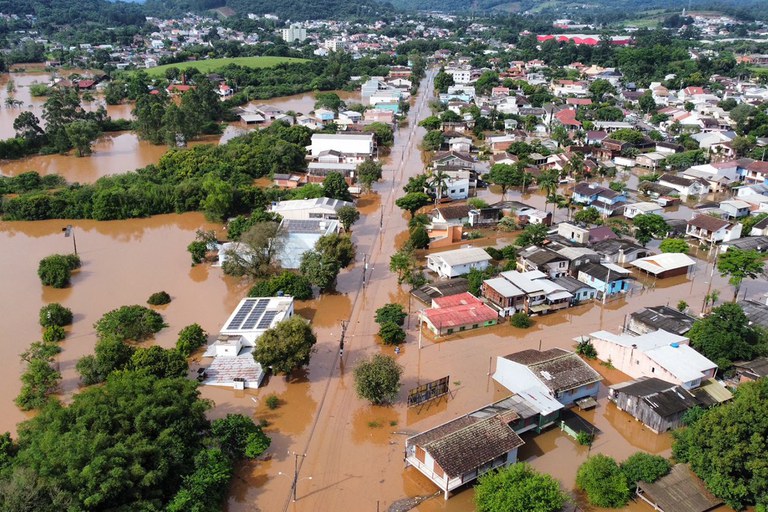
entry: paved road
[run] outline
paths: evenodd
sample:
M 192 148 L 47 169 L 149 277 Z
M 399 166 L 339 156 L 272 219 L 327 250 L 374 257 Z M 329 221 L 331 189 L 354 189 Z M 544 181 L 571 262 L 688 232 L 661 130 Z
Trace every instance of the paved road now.
M 350 373 L 357 361 L 373 353 L 391 352 L 392 348 L 381 348 L 375 337 L 376 326 L 373 321 L 375 310 L 403 293 L 397 287 L 396 278 L 389 270 L 389 258 L 396 249 L 395 236 L 407 229 L 407 221 L 393 202 L 402 195 L 402 187 L 410 177 L 422 173 L 423 167 L 419 145 L 425 132 L 417 123 L 431 114 L 427 103 L 433 96 L 433 79 L 436 72 L 432 70 L 427 73 L 408 116 L 408 125 L 398 130 L 382 181 L 374 188 L 381 198 L 380 212 L 366 215 L 352 230 L 360 257 L 367 257 L 366 287 L 362 287 L 364 266 L 340 277 L 340 289 L 357 284 L 345 339 L 345 348 L 341 361 L 335 360 L 304 450 L 307 456 L 300 459 L 301 475 L 313 475 L 312 481 L 300 481 L 303 495 L 296 504 L 287 499 L 285 510 L 359 510 L 360 500 L 370 491 L 367 501 L 383 494 L 371 488 L 360 489 L 361 484 L 367 486 L 380 481 L 376 473 L 376 466 L 360 452 L 363 448 L 353 440 L 352 414 L 368 406 L 356 397 Z M 350 483 L 345 491 L 344 482 Z

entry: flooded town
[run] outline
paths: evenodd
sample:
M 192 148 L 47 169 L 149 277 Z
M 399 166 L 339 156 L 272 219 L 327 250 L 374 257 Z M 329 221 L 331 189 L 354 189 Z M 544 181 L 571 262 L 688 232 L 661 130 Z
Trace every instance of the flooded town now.
M 55 20 L 60 14 L 35 0 L 29 11 L 0 12 L 7 34 L 0 78 L 0 306 L 3 330 L 0 411 L 0 512 L 43 510 L 405 511 L 436 512 L 764 511 L 768 505 L 765 451 L 768 437 L 768 160 L 768 19 L 736 10 L 681 10 L 674 2 L 619 16 L 602 0 L 589 9 L 519 2 L 514 11 L 467 15 L 462 7 L 369 3 L 335 13 L 310 12 L 295 2 L 263 12 L 225 1 L 218 9 L 97 2 L 100 20 L 80 13 L 89 24 L 117 24 L 88 36 Z

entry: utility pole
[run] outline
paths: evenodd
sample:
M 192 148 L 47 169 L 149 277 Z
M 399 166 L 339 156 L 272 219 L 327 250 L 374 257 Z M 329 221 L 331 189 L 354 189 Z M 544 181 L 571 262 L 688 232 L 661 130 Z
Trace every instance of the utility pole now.
M 341 334 L 339 345 L 339 351 L 340 363 L 342 362 L 341 359 L 343 356 L 344 345 L 344 341 L 347 325 L 348 327 L 348 323 L 345 319 L 340 322 L 342 327 Z
M 364 254 L 363 263 L 363 272 L 362 277 L 363 275 L 362 285 L 364 289 L 366 285 L 366 275 L 368 266 L 367 259 L 367 254 Z
M 73 226 L 70 224 L 65 227 L 61 229 L 63 233 L 64 231 L 65 237 L 70 237 L 70 234 L 71 235 L 73 239 L 73 243 L 74 253 L 76 257 L 78 255 L 77 250 L 76 239 L 74 230 Z
M 306 458 L 306 454 L 301 454 L 294 452 L 292 452 L 295 458 L 294 476 L 293 480 L 292 489 L 293 493 L 292 496 L 293 502 L 297 502 L 297 487 L 299 470 L 298 465 L 298 457 Z

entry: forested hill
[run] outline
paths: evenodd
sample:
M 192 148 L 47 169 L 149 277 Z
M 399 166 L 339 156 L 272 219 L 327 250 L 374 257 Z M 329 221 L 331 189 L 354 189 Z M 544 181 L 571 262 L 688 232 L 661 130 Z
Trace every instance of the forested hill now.
M 473 12 L 478 13 L 493 12 L 549 14 L 561 17 L 572 16 L 577 19 L 592 18 L 595 22 L 606 23 L 636 17 L 644 12 L 659 9 L 679 10 L 690 5 L 691 9 L 718 11 L 748 19 L 768 19 L 768 11 L 765 7 L 765 0 L 692 0 L 688 1 L 674 0 L 590 0 L 588 8 L 584 8 L 582 3 L 569 0 L 551 0 L 545 2 L 541 0 L 390 0 L 395 7 L 407 10 L 431 10 L 447 12 Z
M 199 11 L 226 7 L 243 16 L 249 13 L 278 15 L 282 20 L 336 19 L 359 15 L 372 16 L 395 10 L 389 2 L 379 2 L 372 0 L 148 0 L 144 5 L 146 12 L 154 16 L 161 16 L 165 13 L 192 11 Z
M 110 2 L 106 0 L 0 0 L 0 13 L 7 14 L 15 14 L 21 17 L 29 15 L 37 17 L 38 23 L 45 27 L 50 26 L 61 26 L 91 22 L 109 26 L 143 25 L 145 15 L 141 5 L 118 2 Z

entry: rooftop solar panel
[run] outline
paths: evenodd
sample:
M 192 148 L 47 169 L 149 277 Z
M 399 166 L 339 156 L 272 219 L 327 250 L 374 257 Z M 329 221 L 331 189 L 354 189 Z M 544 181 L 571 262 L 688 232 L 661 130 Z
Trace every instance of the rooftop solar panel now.
M 234 329 L 238 329 L 248 315 L 251 311 L 254 306 L 257 302 L 257 299 L 249 299 L 244 301 L 240 308 L 234 316 L 226 328 L 229 330 Z
M 278 313 L 277 311 L 267 311 L 262 318 L 258 325 L 258 329 L 268 329 L 271 325 L 271 323 Z
M 248 330 L 252 329 L 257 324 L 259 319 L 262 315 L 266 308 L 269 302 L 269 299 L 260 299 L 246 319 L 243 323 L 240 329 L 244 330 Z

